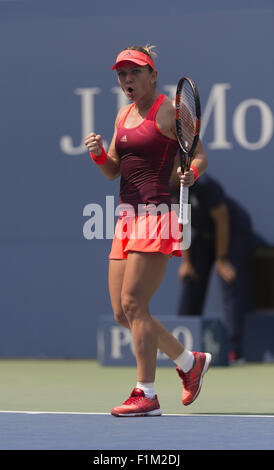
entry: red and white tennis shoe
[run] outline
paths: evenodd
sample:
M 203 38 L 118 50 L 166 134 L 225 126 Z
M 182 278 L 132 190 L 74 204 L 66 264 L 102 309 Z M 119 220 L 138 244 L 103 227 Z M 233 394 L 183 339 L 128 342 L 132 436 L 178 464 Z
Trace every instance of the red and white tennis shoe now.
M 186 373 L 182 371 L 179 367 L 176 367 L 176 370 L 179 376 L 182 380 L 183 384 L 182 402 L 184 406 L 191 404 L 197 397 L 201 389 L 203 378 L 209 367 L 211 362 L 212 357 L 211 354 L 207 353 L 193 352 L 194 358 L 194 364 L 192 368 Z
M 153 398 L 149 398 L 145 397 L 144 391 L 138 388 L 134 388 L 130 396 L 121 406 L 115 407 L 111 410 L 111 415 L 118 417 L 129 417 L 152 416 L 159 416 L 162 414 L 158 400 L 157 395 Z

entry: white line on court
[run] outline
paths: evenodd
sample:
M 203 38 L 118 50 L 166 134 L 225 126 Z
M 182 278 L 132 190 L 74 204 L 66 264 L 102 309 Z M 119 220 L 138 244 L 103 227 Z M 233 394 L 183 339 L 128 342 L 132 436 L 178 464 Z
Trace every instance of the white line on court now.
M 216 413 L 208 414 L 204 414 L 162 414 L 163 417 L 167 417 L 171 416 L 176 417 L 229 417 L 235 417 L 240 418 L 238 417 L 253 418 L 270 418 L 274 419 L 274 415 L 256 414 L 214 414 Z M 0 410 L 0 415 L 1 413 L 10 414 L 28 414 L 32 415 L 39 414 L 67 415 L 104 415 L 106 416 L 111 414 L 109 413 L 83 412 L 69 412 L 47 411 L 32 411 Z

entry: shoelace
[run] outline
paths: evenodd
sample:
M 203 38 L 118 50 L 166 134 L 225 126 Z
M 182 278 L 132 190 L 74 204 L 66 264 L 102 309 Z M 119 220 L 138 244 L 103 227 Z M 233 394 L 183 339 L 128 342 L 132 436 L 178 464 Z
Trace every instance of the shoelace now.
M 127 405 L 130 404 L 131 404 L 145 397 L 142 396 L 130 395 L 130 397 L 123 403 Z
M 131 404 L 136 401 L 136 399 L 140 398 L 138 397 L 129 397 L 123 404 L 127 405 Z

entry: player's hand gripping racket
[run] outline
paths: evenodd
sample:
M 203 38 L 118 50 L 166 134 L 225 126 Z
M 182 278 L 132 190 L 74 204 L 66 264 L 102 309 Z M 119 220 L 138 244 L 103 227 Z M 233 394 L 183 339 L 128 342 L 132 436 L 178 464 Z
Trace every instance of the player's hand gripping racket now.
M 176 131 L 179 144 L 180 154 L 181 169 L 183 173 L 190 169 L 190 164 L 196 148 L 199 138 L 201 118 L 201 113 L 200 100 L 198 90 L 194 82 L 191 78 L 184 77 L 179 80 L 177 87 L 175 103 Z M 184 210 L 184 205 L 187 209 L 188 201 L 188 196 L 189 188 L 181 183 L 180 190 L 180 205 L 178 221 L 180 225 L 188 225 L 188 211 Z

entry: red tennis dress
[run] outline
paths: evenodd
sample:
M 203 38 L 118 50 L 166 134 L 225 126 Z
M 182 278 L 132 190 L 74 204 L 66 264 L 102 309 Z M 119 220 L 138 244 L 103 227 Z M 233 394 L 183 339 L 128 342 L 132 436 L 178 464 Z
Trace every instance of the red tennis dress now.
M 179 239 L 180 239 L 177 213 L 171 207 L 171 198 L 169 188 L 169 182 L 174 163 L 174 159 L 178 149 L 177 141 L 169 138 L 162 133 L 157 126 L 156 119 L 157 112 L 165 99 L 165 95 L 159 95 L 152 106 L 147 116 L 136 128 L 126 128 L 125 123 L 128 116 L 135 103 L 130 106 L 118 125 L 116 140 L 116 150 L 120 158 L 120 168 L 121 178 L 120 182 L 119 217 L 117 223 L 109 259 L 126 259 L 129 251 L 154 252 L 160 252 L 174 256 L 182 256 Z

